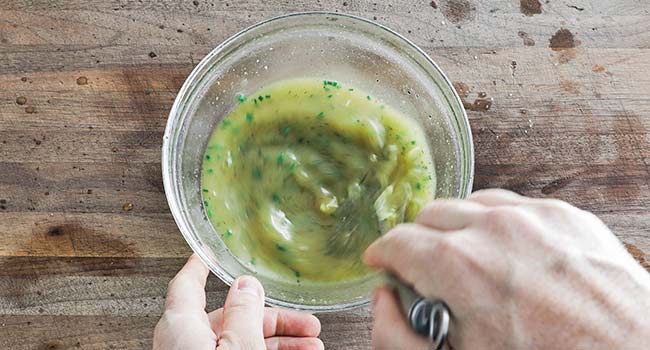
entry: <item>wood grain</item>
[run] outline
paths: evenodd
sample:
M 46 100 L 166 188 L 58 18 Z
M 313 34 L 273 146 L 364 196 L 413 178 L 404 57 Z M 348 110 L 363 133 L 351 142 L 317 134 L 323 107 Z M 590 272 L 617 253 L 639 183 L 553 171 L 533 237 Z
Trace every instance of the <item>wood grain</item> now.
M 428 52 L 462 91 L 473 131 L 476 154 L 475 188 L 503 187 L 534 197 L 558 197 L 597 214 L 624 241 L 629 251 L 648 269 L 650 246 L 650 31 L 650 4 L 640 0 L 564 1 L 540 2 L 541 6 L 526 7 L 519 1 L 436 0 L 356 1 L 307 0 L 293 1 L 191 1 L 161 0 L 140 2 L 60 0 L 0 1 L 0 349 L 150 349 L 152 331 L 162 308 L 166 286 L 190 252 L 168 211 L 160 175 L 160 151 L 163 130 L 176 93 L 193 67 L 215 46 L 238 31 L 261 20 L 289 12 L 319 10 L 346 12 L 375 20 L 402 33 Z M 371 314 L 366 309 L 353 313 L 322 315 L 323 337 L 328 349 L 370 349 Z M 208 306 L 214 309 L 223 303 L 226 287 L 212 276 L 208 284 Z

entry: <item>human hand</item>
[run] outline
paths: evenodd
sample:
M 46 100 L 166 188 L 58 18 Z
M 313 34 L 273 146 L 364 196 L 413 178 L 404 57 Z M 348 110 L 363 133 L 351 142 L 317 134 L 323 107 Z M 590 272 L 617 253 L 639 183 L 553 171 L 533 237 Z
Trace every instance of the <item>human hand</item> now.
M 317 337 L 320 332 L 320 322 L 315 316 L 300 312 L 264 307 L 264 292 L 260 283 L 254 277 L 246 276 L 238 278 L 231 287 L 223 308 L 207 313 L 205 309 L 206 305 L 205 286 L 209 271 L 196 255 L 192 255 L 184 266 L 169 284 L 164 312 L 154 331 L 153 350 L 215 350 L 255 350 L 323 350 L 323 344 Z
M 399 225 L 371 245 L 366 251 L 365 262 L 371 266 L 389 271 L 414 287 L 416 291 L 427 298 L 445 300 L 453 314 L 448 342 L 455 350 L 478 349 L 494 350 L 513 349 L 650 349 L 650 276 L 626 251 L 619 241 L 596 216 L 557 200 L 527 198 L 504 190 L 477 191 L 467 200 L 439 200 L 428 205 L 419 214 L 415 223 Z M 374 349 L 427 349 L 428 341 L 410 330 L 390 289 L 382 288 L 377 291 L 374 298 L 375 324 L 373 332 Z

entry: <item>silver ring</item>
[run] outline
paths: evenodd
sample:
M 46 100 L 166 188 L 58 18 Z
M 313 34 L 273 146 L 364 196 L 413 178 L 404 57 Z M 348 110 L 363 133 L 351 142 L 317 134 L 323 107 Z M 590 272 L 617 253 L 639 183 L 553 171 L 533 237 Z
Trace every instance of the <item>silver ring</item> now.
M 431 301 L 423 298 L 418 298 L 411 306 L 408 317 L 412 327 L 417 333 L 428 337 L 432 343 L 431 349 L 436 350 L 441 350 L 445 348 L 449 331 L 450 319 L 450 311 L 446 304 L 440 300 Z

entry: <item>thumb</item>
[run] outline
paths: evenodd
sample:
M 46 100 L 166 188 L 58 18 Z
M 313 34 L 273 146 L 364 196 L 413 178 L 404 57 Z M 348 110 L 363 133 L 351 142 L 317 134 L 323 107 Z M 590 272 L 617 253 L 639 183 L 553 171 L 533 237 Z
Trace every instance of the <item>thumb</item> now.
M 250 276 L 241 276 L 232 285 L 225 302 L 224 309 L 223 331 L 219 336 L 217 350 L 266 350 L 263 333 L 264 305 L 264 291 L 262 286 L 258 280 Z

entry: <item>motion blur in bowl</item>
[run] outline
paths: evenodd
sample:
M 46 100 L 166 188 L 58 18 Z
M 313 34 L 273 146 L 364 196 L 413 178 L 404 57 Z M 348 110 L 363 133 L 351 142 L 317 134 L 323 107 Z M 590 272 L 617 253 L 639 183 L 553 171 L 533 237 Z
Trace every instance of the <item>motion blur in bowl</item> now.
M 413 220 L 421 207 L 434 196 L 436 183 L 431 154 L 423 133 L 414 121 L 369 95 L 342 82 L 303 78 L 276 82 L 261 89 L 251 96 L 239 95 L 234 109 L 217 125 L 208 142 L 202 165 L 202 191 L 205 214 L 235 257 L 253 272 L 297 283 L 327 283 L 360 279 L 372 272 L 361 263 L 363 252 L 371 242 L 398 223 Z

